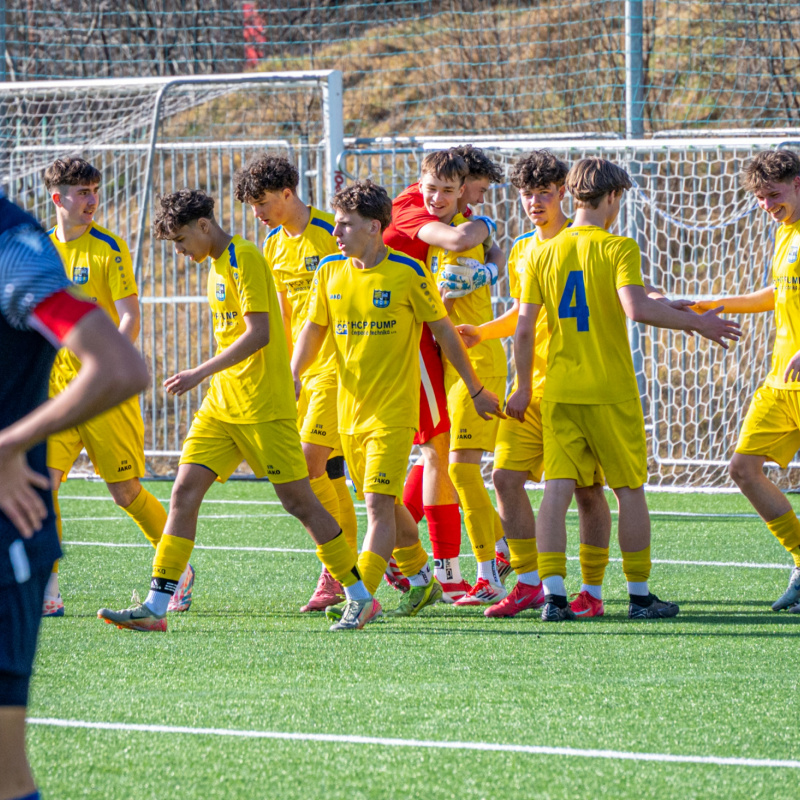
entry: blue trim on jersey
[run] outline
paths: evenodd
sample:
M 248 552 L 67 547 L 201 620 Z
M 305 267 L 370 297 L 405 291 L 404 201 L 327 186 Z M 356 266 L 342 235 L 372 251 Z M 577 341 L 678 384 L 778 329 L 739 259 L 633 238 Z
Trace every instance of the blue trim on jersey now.
M 331 254 L 324 257 L 319 263 L 317 268 L 318 270 L 322 267 L 328 263 L 332 263 L 338 261 L 342 261 L 346 260 L 346 256 L 342 254 Z
M 121 252 L 120 248 L 116 241 L 110 236 L 106 234 L 99 232 L 94 228 L 90 228 L 90 236 L 91 236 L 107 244 L 116 252 Z
M 332 235 L 334 227 L 330 223 L 323 219 L 317 218 L 311 218 L 311 224 L 324 229 L 328 233 Z
M 536 229 L 527 233 L 521 235 L 516 238 L 512 244 L 512 248 L 519 242 L 535 236 L 537 233 Z
M 266 243 L 267 240 L 278 233 L 279 233 L 283 226 L 279 226 L 269 231 L 265 238 L 264 242 Z
M 388 260 L 404 264 L 410 267 L 421 277 L 425 277 L 425 273 L 423 269 L 417 261 L 411 258 L 395 253 L 389 253 Z
M 53 234 L 55 232 L 56 228 L 56 226 L 55 226 L 46 232 L 48 236 Z
M 238 265 L 235 254 L 235 247 L 233 242 L 231 242 L 228 247 L 228 252 L 230 260 L 231 266 L 234 269 L 238 269 Z

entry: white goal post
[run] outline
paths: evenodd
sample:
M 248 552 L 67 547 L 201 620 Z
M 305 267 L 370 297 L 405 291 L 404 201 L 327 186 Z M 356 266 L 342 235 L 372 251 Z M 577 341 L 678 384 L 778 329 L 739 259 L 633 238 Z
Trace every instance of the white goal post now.
M 299 72 L 227 74 L 173 78 L 78 80 L 0 83 L 0 181 L 10 197 L 21 203 L 48 227 L 55 223 L 53 208 L 42 181 L 43 170 L 58 157 L 77 154 L 93 163 L 102 172 L 101 199 L 95 221 L 127 240 L 134 260 L 142 310 L 140 345 L 150 366 L 152 385 L 141 397 L 146 432 L 145 449 L 150 469 L 172 472 L 185 434 L 205 390 L 204 385 L 178 399 L 166 395 L 161 387 L 165 377 L 211 356 L 215 345 L 205 295 L 206 268 L 176 255 L 168 244 L 152 239 L 149 219 L 155 197 L 184 187 L 206 189 L 216 200 L 215 215 L 227 230 L 258 242 L 264 235 L 249 209 L 233 199 L 233 175 L 251 155 L 268 150 L 289 157 L 298 167 L 301 177 L 297 193 L 307 202 L 325 208 L 332 194 L 345 183 L 338 166 L 343 150 L 342 73 L 335 70 Z

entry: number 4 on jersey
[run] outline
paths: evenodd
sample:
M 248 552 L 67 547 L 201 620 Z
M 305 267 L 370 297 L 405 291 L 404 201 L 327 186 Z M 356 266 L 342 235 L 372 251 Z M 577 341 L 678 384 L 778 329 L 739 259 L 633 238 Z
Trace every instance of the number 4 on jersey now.
M 568 276 L 563 294 L 558 307 L 558 314 L 560 319 L 573 318 L 577 319 L 577 332 L 589 332 L 589 308 L 587 303 L 583 271 L 571 271 Z M 574 306 L 572 303 L 574 297 Z

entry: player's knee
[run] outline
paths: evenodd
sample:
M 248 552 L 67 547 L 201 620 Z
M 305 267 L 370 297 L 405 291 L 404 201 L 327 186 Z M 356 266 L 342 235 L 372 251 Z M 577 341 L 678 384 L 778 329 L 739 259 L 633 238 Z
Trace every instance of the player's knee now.
M 121 508 L 126 508 L 134 502 L 140 493 L 142 489 L 140 482 L 136 478 L 113 484 L 108 484 L 109 490 L 116 505 Z
M 585 487 L 576 489 L 575 494 L 576 504 L 579 511 L 590 514 L 600 509 L 604 509 L 608 506 L 603 488 L 599 483 L 591 487 Z
M 728 471 L 731 478 L 738 486 L 746 484 L 753 480 L 756 472 L 749 460 L 741 458 L 736 453 L 728 464 Z M 757 472 L 761 472 L 760 466 Z
M 492 474 L 493 485 L 499 496 L 507 496 L 524 489 L 526 477 L 525 473 L 515 473 L 514 471 L 503 469 L 495 469 Z
M 329 459 L 326 464 L 326 471 L 330 480 L 336 480 L 345 477 L 345 463 L 344 456 L 336 456 Z
M 293 482 L 290 484 L 283 484 L 277 492 L 281 503 L 285 511 L 293 516 L 302 522 L 305 522 L 315 504 L 320 505 L 318 500 L 309 487 L 308 493 L 302 491 L 298 485 L 301 482 Z

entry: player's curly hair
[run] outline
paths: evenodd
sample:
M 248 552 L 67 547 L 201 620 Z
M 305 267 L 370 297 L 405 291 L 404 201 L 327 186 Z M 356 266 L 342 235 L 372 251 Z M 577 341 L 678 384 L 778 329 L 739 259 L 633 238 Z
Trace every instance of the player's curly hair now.
M 510 181 L 515 188 L 521 191 L 525 190 L 530 191 L 540 188 L 545 188 L 553 184 L 559 187 L 563 186 L 570 167 L 548 150 L 535 150 L 515 163 L 510 172 Z
M 566 188 L 573 197 L 576 208 L 597 208 L 602 198 L 614 191 L 622 191 L 632 188 L 632 183 L 628 174 L 624 169 L 604 159 L 597 157 L 588 157 L 580 160 L 573 165 L 566 176 L 565 182 Z
M 488 178 L 491 183 L 499 183 L 503 181 L 503 171 L 501 167 L 482 150 L 469 144 L 452 148 L 454 152 L 463 158 L 467 165 L 469 178 Z
M 274 192 L 287 188 L 295 191 L 299 183 L 299 173 L 296 167 L 285 157 L 264 153 L 255 156 L 240 170 L 235 173 L 234 180 L 234 193 L 237 200 L 244 203 L 252 203 L 256 201 L 266 192 L 270 191 Z
M 156 198 L 158 206 L 153 223 L 153 231 L 156 238 L 162 240 L 173 238 L 179 229 L 202 218 L 214 220 L 214 199 L 201 190 L 182 189 L 176 192 Z
M 465 160 L 456 152 L 455 147 L 447 150 L 436 151 L 425 155 L 421 165 L 421 175 L 429 174 L 446 181 L 458 181 L 462 185 L 469 174 L 469 168 Z
M 800 175 L 800 156 L 793 151 L 786 149 L 760 151 L 745 165 L 742 175 L 742 182 L 746 191 L 753 192 L 763 188 L 766 184 L 774 182 L 789 182 Z
M 356 212 L 365 219 L 375 219 L 379 221 L 381 226 L 381 231 L 387 230 L 392 218 L 392 202 L 386 190 L 381 186 L 368 179 L 358 181 L 338 191 L 331 200 L 331 207 L 335 210 L 346 212 Z
M 100 171 L 91 164 L 83 159 L 75 157 L 63 157 L 55 160 L 46 170 L 44 174 L 44 180 L 46 188 L 49 192 L 60 186 L 70 186 L 81 185 L 90 186 L 100 184 L 102 177 Z

